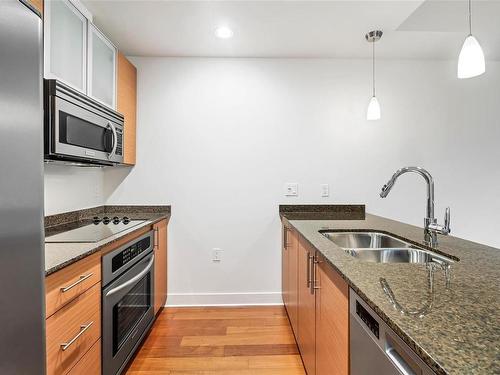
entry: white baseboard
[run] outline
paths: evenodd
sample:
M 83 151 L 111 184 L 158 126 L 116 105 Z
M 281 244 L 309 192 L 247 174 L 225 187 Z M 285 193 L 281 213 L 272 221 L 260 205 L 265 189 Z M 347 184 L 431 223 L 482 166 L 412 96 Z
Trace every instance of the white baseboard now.
M 169 293 L 167 300 L 167 307 L 205 306 L 248 306 L 283 305 L 282 296 L 282 292 L 269 292 L 265 293 L 257 292 L 253 292 L 249 293 Z

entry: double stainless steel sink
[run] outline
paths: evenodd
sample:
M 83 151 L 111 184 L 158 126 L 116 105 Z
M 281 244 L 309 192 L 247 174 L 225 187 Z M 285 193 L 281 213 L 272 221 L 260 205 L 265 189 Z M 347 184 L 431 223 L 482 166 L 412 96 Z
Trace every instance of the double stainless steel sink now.
M 346 253 L 362 261 L 380 263 L 416 263 L 423 264 L 432 262 L 441 264 L 445 263 L 448 264 L 454 262 L 449 258 L 416 246 L 400 239 L 394 237 L 390 235 L 378 232 L 347 232 L 321 231 L 322 234 L 338 246 L 344 249 Z

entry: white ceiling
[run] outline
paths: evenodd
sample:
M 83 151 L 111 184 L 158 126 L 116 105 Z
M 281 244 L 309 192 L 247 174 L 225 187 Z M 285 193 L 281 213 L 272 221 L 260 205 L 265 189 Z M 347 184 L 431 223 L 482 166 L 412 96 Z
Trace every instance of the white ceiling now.
M 371 56 L 371 49 L 364 37 L 366 32 L 373 29 L 382 29 L 385 35 L 377 45 L 377 56 L 385 58 L 418 59 L 455 59 L 467 32 L 467 1 L 459 0 L 325 1 L 193 1 L 129 0 L 83 0 L 85 4 L 94 15 L 94 21 L 127 55 L 144 56 L 275 57 L 313 57 L 366 58 Z M 500 0 L 473 0 L 473 31 L 483 47 L 487 60 L 500 60 Z M 214 35 L 214 29 L 219 25 L 227 25 L 235 31 L 233 38 L 225 40 L 217 39 Z

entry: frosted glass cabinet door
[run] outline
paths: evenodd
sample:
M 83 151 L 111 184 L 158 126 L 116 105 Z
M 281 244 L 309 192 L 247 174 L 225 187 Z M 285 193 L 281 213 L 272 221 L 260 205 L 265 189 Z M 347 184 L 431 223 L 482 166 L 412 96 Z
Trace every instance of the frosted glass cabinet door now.
M 88 80 L 88 95 L 101 102 L 115 109 L 116 74 L 116 49 L 112 43 L 94 26 L 89 23 L 89 45 L 88 68 L 89 75 Z
M 45 2 L 45 16 L 44 20 L 45 24 L 45 76 L 48 78 L 55 78 L 60 80 L 83 92 L 86 92 L 86 60 L 87 38 L 87 20 L 68 0 L 50 0 Z

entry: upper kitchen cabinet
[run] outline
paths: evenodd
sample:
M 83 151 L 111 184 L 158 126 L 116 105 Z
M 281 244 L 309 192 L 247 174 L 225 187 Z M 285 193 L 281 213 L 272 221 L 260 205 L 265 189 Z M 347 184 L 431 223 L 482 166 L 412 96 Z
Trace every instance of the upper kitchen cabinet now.
M 73 4 L 66 0 L 51 0 L 44 3 L 44 35 L 45 77 L 59 80 L 86 94 L 87 48 L 87 19 Z
M 29 3 L 37 10 L 42 14 L 43 14 L 43 0 L 29 0 Z
M 45 2 L 44 13 L 45 73 L 45 78 L 56 79 L 69 85 L 112 109 L 116 109 L 116 61 L 117 51 L 113 43 L 108 40 L 104 34 L 93 25 L 92 16 L 78 1 L 62 0 L 49 0 Z
M 130 165 L 135 165 L 136 161 L 136 100 L 137 90 L 137 68 L 120 52 L 118 52 L 117 65 L 117 111 L 124 115 L 124 163 Z
M 131 166 L 136 165 L 136 118 L 137 86 L 137 69 L 93 23 L 93 16 L 79 0 L 45 0 L 44 8 L 45 78 L 50 79 L 55 79 L 81 92 L 95 101 L 116 111 L 124 116 L 123 139 L 123 164 Z
M 116 58 L 117 52 L 115 47 L 93 24 L 89 23 L 88 28 L 88 95 L 93 98 L 112 108 L 116 107 L 115 101 L 116 95 Z

